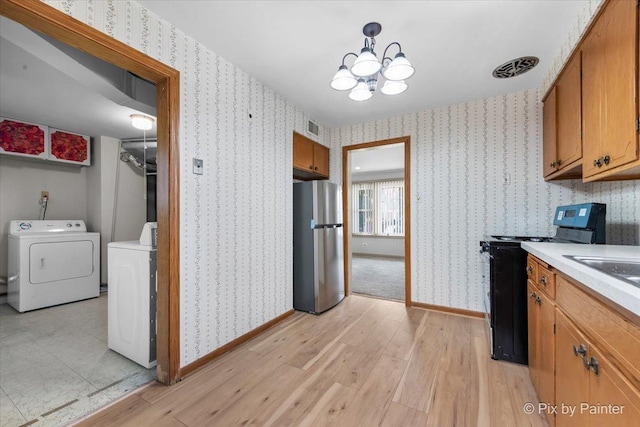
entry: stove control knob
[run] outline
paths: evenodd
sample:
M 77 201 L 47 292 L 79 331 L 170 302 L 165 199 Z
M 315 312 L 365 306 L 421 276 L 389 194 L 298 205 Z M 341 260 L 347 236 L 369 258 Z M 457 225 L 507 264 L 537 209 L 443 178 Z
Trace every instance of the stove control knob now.
M 72 226 L 72 224 L 71 223 L 67 223 L 66 226 L 67 228 L 71 228 Z

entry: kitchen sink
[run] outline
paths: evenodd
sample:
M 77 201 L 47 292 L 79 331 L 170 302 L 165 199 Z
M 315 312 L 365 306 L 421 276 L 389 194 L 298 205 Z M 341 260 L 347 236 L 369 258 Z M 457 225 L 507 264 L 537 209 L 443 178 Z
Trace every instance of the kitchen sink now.
M 575 255 L 564 255 L 564 256 L 577 262 L 605 273 L 613 277 L 627 282 L 635 286 L 640 288 L 640 259 L 619 258 L 609 257 L 581 256 Z

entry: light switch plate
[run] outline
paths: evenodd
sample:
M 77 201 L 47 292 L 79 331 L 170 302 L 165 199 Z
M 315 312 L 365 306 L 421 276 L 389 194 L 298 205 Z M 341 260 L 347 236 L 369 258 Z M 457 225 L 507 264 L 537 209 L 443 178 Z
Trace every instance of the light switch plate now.
M 197 175 L 202 175 L 203 173 L 204 166 L 203 165 L 203 159 L 193 158 L 193 173 Z

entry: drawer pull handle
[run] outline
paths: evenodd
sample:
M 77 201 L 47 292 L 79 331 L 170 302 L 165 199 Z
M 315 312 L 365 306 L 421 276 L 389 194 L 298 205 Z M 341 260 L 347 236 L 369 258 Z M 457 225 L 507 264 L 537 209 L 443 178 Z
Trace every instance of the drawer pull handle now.
M 528 273 L 532 273 L 533 271 L 533 267 L 531 266 L 527 266 L 526 272 L 527 271 Z
M 539 280 L 539 282 L 546 286 L 548 281 L 547 282 L 547 278 L 546 276 L 542 276 Z

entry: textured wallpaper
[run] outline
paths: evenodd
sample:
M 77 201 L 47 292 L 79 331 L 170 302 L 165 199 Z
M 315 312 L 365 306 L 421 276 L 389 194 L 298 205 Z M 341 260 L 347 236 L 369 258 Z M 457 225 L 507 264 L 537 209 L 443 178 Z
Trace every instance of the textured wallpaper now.
M 181 74 L 180 134 L 181 236 L 181 366 L 188 364 L 292 308 L 292 188 L 291 184 L 292 130 L 304 133 L 309 116 L 267 87 L 133 1 L 45 1 L 51 5 L 179 70 Z M 191 174 L 192 157 L 203 158 L 205 174 L 201 176 Z M 327 132 L 320 128 L 321 142 Z
M 539 64 L 549 68 L 543 80 L 540 87 L 541 96 L 544 96 L 564 66 L 573 50 L 600 8 L 603 4 L 605 0 L 587 0 L 584 8 L 577 18 L 571 30 L 567 35 L 553 61 L 551 64 Z
M 537 89 L 473 102 L 429 110 L 413 114 L 331 130 L 332 150 L 341 150 L 341 146 L 411 135 L 411 230 L 412 299 L 419 302 L 482 311 L 481 286 L 481 270 L 478 245 L 484 234 L 528 235 L 551 236 L 556 233 L 551 221 L 557 205 L 585 202 L 606 202 L 608 209 L 607 243 L 640 245 L 640 180 L 585 184 L 576 180 L 545 184 L 542 175 L 542 134 L 541 103 Z M 341 181 L 340 164 L 332 164 L 332 178 L 337 182 Z
M 181 366 L 185 365 L 292 308 L 292 226 L 291 131 L 303 132 L 308 116 L 297 107 L 133 1 L 49 1 L 45 2 L 181 71 L 180 157 L 181 161 Z M 637 245 L 640 241 L 637 225 L 640 219 L 640 184 L 636 181 L 586 185 L 575 181 L 548 185 L 541 179 L 541 106 L 537 89 L 333 130 L 321 129 L 320 143 L 331 146 L 330 168 L 333 182 L 341 181 L 341 146 L 411 134 L 412 270 L 413 300 L 481 311 L 478 242 L 485 232 L 552 235 L 551 217 L 556 204 L 598 200 L 609 205 L 609 241 Z M 205 174 L 199 177 L 191 173 L 191 157 L 204 158 Z

